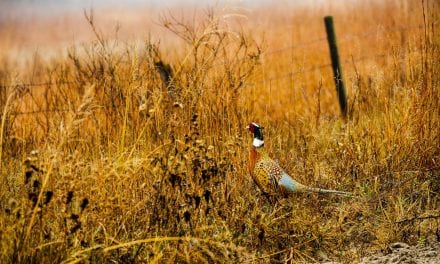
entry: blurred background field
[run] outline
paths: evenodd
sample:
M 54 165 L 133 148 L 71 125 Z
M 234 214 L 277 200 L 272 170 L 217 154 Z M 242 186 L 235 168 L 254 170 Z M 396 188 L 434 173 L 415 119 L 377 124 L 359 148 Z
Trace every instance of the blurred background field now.
M 358 262 L 364 256 L 387 249 L 390 243 L 400 241 L 414 245 L 440 240 L 439 101 L 439 5 L 437 1 L 370 1 L 270 1 L 180 2 L 130 1 L 126 3 L 97 1 L 67 1 L 64 6 L 51 1 L 5 1 L 0 4 L 0 106 L 1 110 L 0 151 L 0 222 L 1 258 L 9 263 L 81 262 L 254 262 L 268 263 L 333 261 Z M 294 178 L 309 185 L 354 192 L 357 197 L 351 199 L 314 195 L 299 195 L 270 204 L 254 185 L 246 167 L 251 137 L 244 128 L 252 120 L 265 126 L 266 148 Z M 333 15 L 348 98 L 348 118 L 340 117 L 323 19 L 327 15 Z

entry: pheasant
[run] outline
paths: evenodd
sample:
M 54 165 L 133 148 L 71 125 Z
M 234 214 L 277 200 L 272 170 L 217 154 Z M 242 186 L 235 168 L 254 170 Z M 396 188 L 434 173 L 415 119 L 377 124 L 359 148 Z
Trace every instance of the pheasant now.
M 310 187 L 299 183 L 286 173 L 277 162 L 271 159 L 264 148 L 264 142 L 262 128 L 259 124 L 252 122 L 247 128 L 253 135 L 253 145 L 250 152 L 250 159 L 249 168 L 253 179 L 259 188 L 265 195 L 274 196 L 282 194 L 312 192 L 321 193 L 328 193 L 346 196 L 352 196 L 352 193 L 348 192 L 333 190 Z

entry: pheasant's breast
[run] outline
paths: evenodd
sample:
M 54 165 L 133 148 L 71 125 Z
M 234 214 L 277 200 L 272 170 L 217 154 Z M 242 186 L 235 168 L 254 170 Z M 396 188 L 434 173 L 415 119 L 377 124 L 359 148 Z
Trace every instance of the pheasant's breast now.
M 255 164 L 254 175 L 255 179 L 259 186 L 264 192 L 269 193 L 279 192 L 278 191 L 279 184 L 278 183 L 281 178 L 283 171 L 281 167 L 276 162 L 271 159 L 267 157 L 263 157 Z

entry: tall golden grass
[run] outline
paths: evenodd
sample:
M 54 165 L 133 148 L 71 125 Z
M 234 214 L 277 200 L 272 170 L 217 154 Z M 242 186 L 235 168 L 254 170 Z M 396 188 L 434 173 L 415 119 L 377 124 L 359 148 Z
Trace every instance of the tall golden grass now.
M 35 54 L 24 66 L 6 52 L 0 65 L 1 138 L 0 147 L 0 259 L 7 263 L 167 262 L 314 262 L 329 259 L 344 262 L 359 261 L 363 256 L 386 248 L 389 243 L 399 241 L 415 244 L 439 238 L 439 143 L 440 127 L 438 3 L 434 1 L 365 1 L 343 5 L 296 8 L 276 5 L 238 11 L 230 8 L 206 9 L 187 20 L 171 12 L 162 13 L 157 19 L 166 30 L 174 35 L 167 44 L 152 35 L 136 47 L 100 30 L 99 17 L 87 13 L 84 19 L 95 39 L 91 44 L 66 49 L 66 55 L 49 59 Z M 309 185 L 355 192 L 356 198 L 342 198 L 310 194 L 295 196 L 270 204 L 254 185 L 247 169 L 247 152 L 252 141 L 244 128 L 252 120 L 264 125 L 268 150 L 293 177 Z M 348 94 L 349 118 L 340 119 L 322 18 L 329 14 L 334 16 Z M 171 70 L 172 77 L 164 77 Z

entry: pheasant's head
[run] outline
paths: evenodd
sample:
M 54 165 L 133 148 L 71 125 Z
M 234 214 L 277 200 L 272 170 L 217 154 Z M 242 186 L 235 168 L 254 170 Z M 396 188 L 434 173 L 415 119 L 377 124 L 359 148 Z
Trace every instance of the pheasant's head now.
M 263 127 L 258 124 L 254 122 L 251 122 L 247 127 L 248 130 L 252 133 L 253 133 L 253 146 L 257 148 L 265 146 L 264 145 L 263 133 L 262 131 Z

